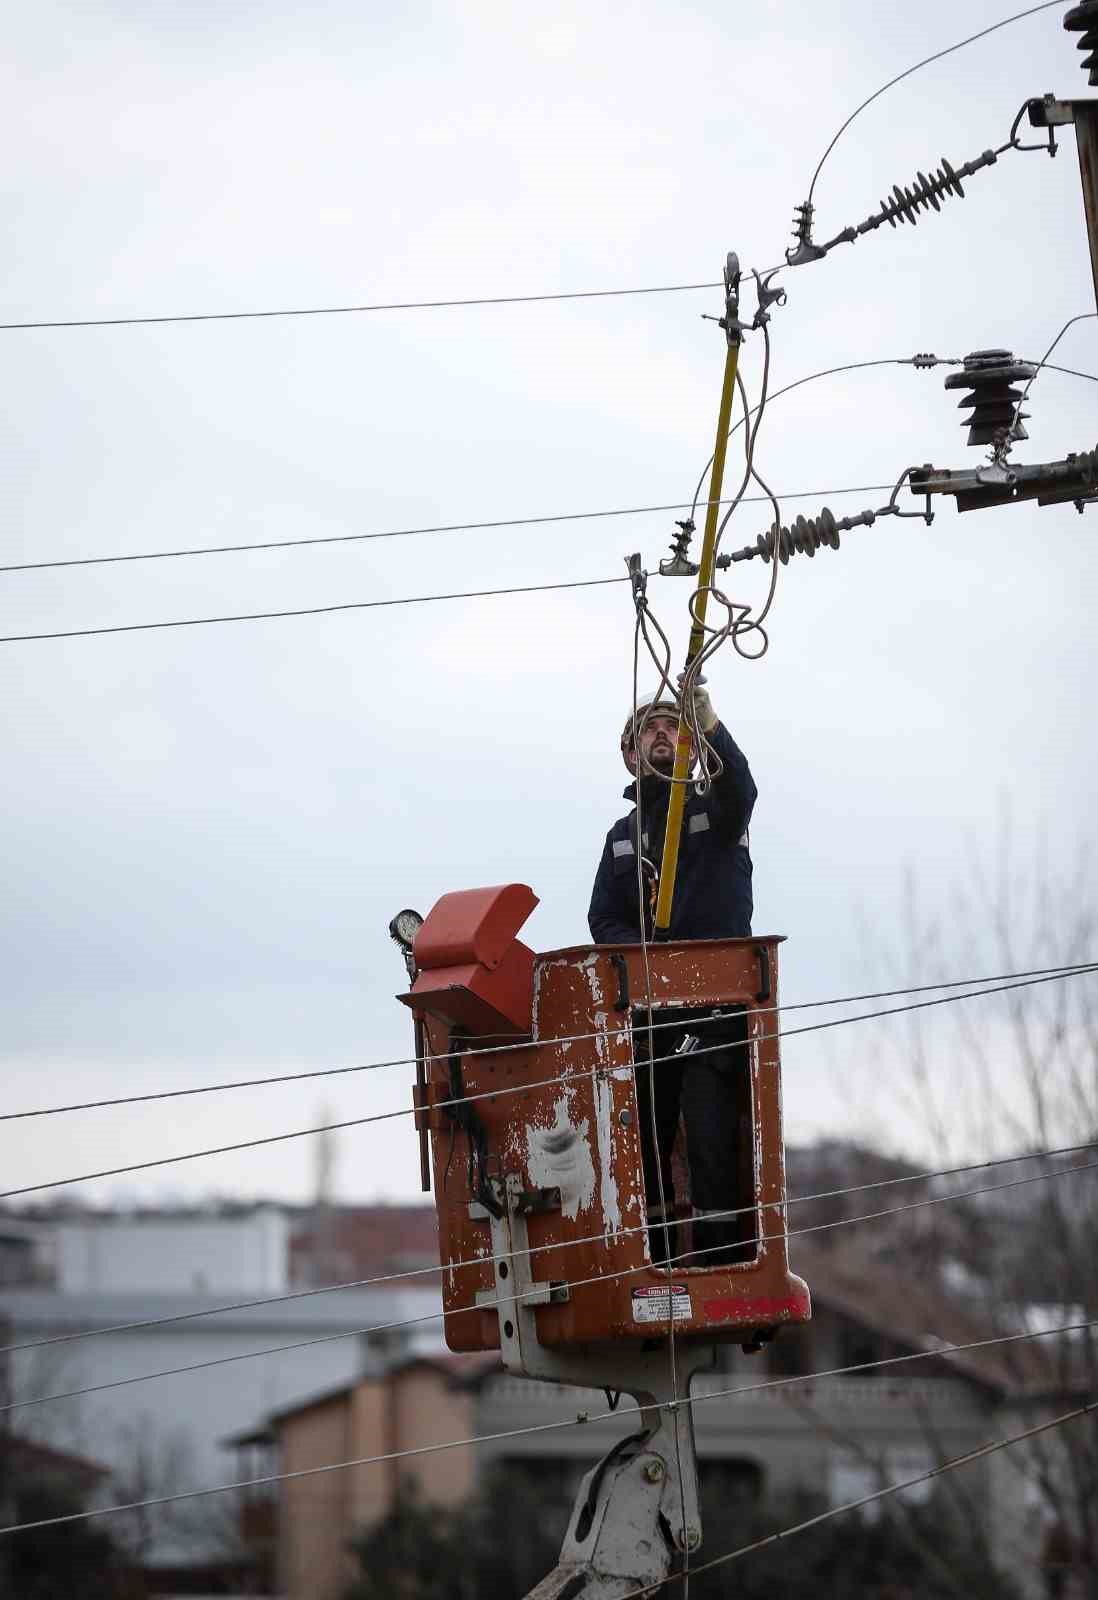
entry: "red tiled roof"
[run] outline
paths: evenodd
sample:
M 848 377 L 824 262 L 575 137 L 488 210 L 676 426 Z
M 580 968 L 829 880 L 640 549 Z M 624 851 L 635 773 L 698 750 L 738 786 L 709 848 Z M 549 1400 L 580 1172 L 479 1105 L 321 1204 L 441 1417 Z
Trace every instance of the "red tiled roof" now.
M 294 1284 L 357 1279 L 439 1266 L 437 1219 L 433 1204 L 335 1207 L 305 1215 L 295 1228 L 290 1240 L 290 1272 Z M 435 1277 L 425 1273 L 418 1281 L 429 1284 Z
M 87 1458 L 59 1450 L 38 1441 L 17 1435 L 9 1435 L 4 1444 L 5 1453 L 20 1472 L 38 1472 L 58 1477 L 64 1477 L 89 1486 L 96 1481 L 109 1475 L 110 1468 Z

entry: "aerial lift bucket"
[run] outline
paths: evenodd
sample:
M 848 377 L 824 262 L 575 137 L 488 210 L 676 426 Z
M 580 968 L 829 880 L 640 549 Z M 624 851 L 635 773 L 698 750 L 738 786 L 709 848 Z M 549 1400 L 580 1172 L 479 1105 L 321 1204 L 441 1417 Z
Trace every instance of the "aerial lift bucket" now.
M 516 937 L 538 899 L 524 884 L 445 894 L 408 944 L 412 986 L 401 996 L 417 1023 L 416 1125 L 434 1176 L 447 1342 L 453 1351 L 499 1350 L 506 1370 L 542 1379 L 633 1394 L 641 1409 L 641 1431 L 612 1451 L 584 1481 L 558 1569 L 537 1595 L 607 1596 L 628 1591 L 621 1584 L 658 1582 L 673 1556 L 659 1530 L 670 1528 L 680 1552 L 701 1542 L 688 1388 L 691 1374 L 712 1361 L 714 1343 L 732 1341 L 756 1350 L 784 1326 L 810 1318 L 809 1289 L 788 1265 L 778 1026 L 778 937 L 659 943 L 644 951 L 637 945 L 583 945 L 536 955 Z M 645 1193 L 637 1075 L 661 1071 L 661 1027 L 671 1018 L 679 1036 L 694 1018 L 701 1051 L 714 1012 L 739 1019 L 740 1044 L 733 1084 L 738 1134 L 727 1158 L 736 1175 L 735 1239 L 713 1257 L 692 1242 L 688 1183 L 678 1178 L 677 1250 L 667 1252 L 649 1218 L 656 1198 Z M 652 1522 L 638 1535 L 638 1506 L 650 1502 Z M 678 1376 L 671 1380 L 667 1345 L 673 1327 Z M 651 1068 L 646 1056 L 650 1014 L 655 1051 Z

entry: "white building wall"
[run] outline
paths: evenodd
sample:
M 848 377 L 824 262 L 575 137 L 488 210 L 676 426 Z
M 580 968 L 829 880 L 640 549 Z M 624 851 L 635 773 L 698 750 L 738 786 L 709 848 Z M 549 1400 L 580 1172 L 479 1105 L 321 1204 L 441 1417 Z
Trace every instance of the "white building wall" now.
M 233 1482 L 236 1462 L 222 1444 L 227 1436 L 256 1429 L 270 1412 L 353 1380 L 363 1369 L 368 1329 L 409 1319 L 429 1319 L 441 1306 L 437 1289 L 423 1287 L 396 1292 L 352 1290 L 125 1332 L 110 1333 L 18 1352 L 12 1358 L 13 1398 L 55 1397 L 11 1412 L 13 1427 L 46 1442 L 84 1454 L 113 1469 L 112 1501 L 147 1498 Z M 116 1294 L 62 1294 L 46 1290 L 0 1291 L 0 1318 L 9 1317 L 14 1342 L 48 1339 L 73 1331 L 205 1310 L 217 1297 Z M 154 1513 L 146 1521 L 154 1535 L 147 1559 L 172 1562 L 224 1555 L 233 1497 L 211 1497 Z M 442 1347 L 440 1320 L 419 1320 L 407 1331 L 414 1349 L 435 1353 Z M 271 1354 L 256 1353 L 305 1340 L 305 1347 Z M 88 1395 L 70 1392 L 121 1382 L 121 1386 Z M 218 1362 L 201 1370 L 156 1376 L 204 1362 Z
M 101 1292 L 274 1294 L 288 1287 L 288 1217 L 277 1207 L 265 1207 L 240 1218 L 87 1218 L 55 1224 L 57 1287 L 61 1293 Z

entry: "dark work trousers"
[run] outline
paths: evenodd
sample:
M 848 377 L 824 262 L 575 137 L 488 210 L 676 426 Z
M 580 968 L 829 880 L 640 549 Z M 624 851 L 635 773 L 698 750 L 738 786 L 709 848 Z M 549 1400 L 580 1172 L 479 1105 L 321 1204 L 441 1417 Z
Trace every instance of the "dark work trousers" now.
M 659 1172 L 668 1210 L 689 1199 L 694 1209 L 692 1257 L 680 1263 L 702 1267 L 754 1255 L 739 1242 L 754 1232 L 754 1221 L 736 1216 L 709 1220 L 699 1213 L 734 1210 L 751 1202 L 751 1172 L 741 1172 L 740 1150 L 750 1106 L 746 1012 L 684 1012 L 672 1008 L 653 1012 L 654 1065 L 650 1067 L 647 1012 L 635 1015 L 633 1034 L 642 1157 L 649 1216 L 653 1223 L 668 1222 L 667 1229 L 654 1227 L 650 1236 L 653 1260 L 668 1260 L 679 1253 L 677 1231 L 660 1212 Z M 680 1116 L 684 1120 L 691 1189 L 689 1196 L 675 1194 L 671 1158 Z M 655 1075 L 655 1140 L 650 1084 Z M 694 1038 L 698 1049 L 682 1049 Z M 741 1179 L 748 1182 L 746 1197 Z

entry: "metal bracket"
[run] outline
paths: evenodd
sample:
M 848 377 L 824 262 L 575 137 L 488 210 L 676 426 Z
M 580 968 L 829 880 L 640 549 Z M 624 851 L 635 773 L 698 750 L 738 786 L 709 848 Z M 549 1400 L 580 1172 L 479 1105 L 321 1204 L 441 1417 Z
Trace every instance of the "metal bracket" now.
M 470 1205 L 469 1214 L 479 1220 L 489 1220 L 495 1280 L 493 1289 L 477 1291 L 476 1303 L 483 1308 L 496 1311 L 499 1325 L 501 1357 L 504 1367 L 511 1372 L 530 1372 L 535 1351 L 540 1347 L 534 1307 L 567 1301 L 571 1294 L 566 1284 L 533 1280 L 527 1216 L 560 1207 L 560 1188 L 527 1189 L 518 1173 L 509 1172 L 501 1182 L 495 1178 L 491 1184 L 500 1202 L 500 1217 L 492 1216 L 485 1207 Z
M 1098 106 L 1098 101 L 1093 97 L 1079 99 L 1061 100 L 1050 93 L 1028 100 L 1022 110 L 1027 114 L 1031 126 L 1050 130 L 1058 126 L 1073 124 L 1076 119 L 1076 106 Z M 1016 122 L 1021 120 L 1021 111 Z
M 686 1522 L 684 1536 L 676 1456 L 677 1442 L 669 1417 L 653 1432 L 643 1431 L 618 1443 L 584 1478 L 575 1502 L 557 1568 L 528 1595 L 527 1600 L 616 1600 L 642 1589 L 661 1586 L 669 1575 L 677 1553 L 685 1548 L 693 1552 L 701 1546 L 701 1527 L 696 1515 Z
M 1061 461 L 1034 465 L 1012 464 L 1008 480 L 997 475 L 993 465 L 970 470 L 937 469 L 929 464 L 908 470 L 907 477 L 911 493 L 929 498 L 935 494 L 953 495 L 960 512 L 1036 499 L 1041 506 L 1068 501 L 1085 505 L 1098 493 L 1098 450 L 1069 455 Z
M 557 1568 L 531 1594 L 528 1600 L 564 1600 L 565 1595 L 586 1600 L 615 1600 L 639 1586 L 666 1579 L 678 1551 L 697 1549 L 701 1541 L 693 1420 L 688 1391 L 694 1373 L 713 1364 L 714 1347 L 691 1342 L 677 1349 L 675 1389 L 667 1348 L 661 1339 L 653 1350 L 628 1342 L 556 1348 L 540 1343 L 536 1308 L 568 1300 L 567 1284 L 533 1280 L 527 1216 L 559 1204 L 559 1189 L 526 1189 L 518 1172 L 492 1181 L 503 1215 L 495 1218 L 479 1201 L 469 1205 L 470 1217 L 490 1224 L 495 1286 L 477 1293 L 476 1304 L 498 1314 L 502 1363 L 508 1372 L 584 1388 L 608 1388 L 634 1396 L 640 1409 L 640 1431 L 616 1445 L 584 1479 L 575 1504 Z

